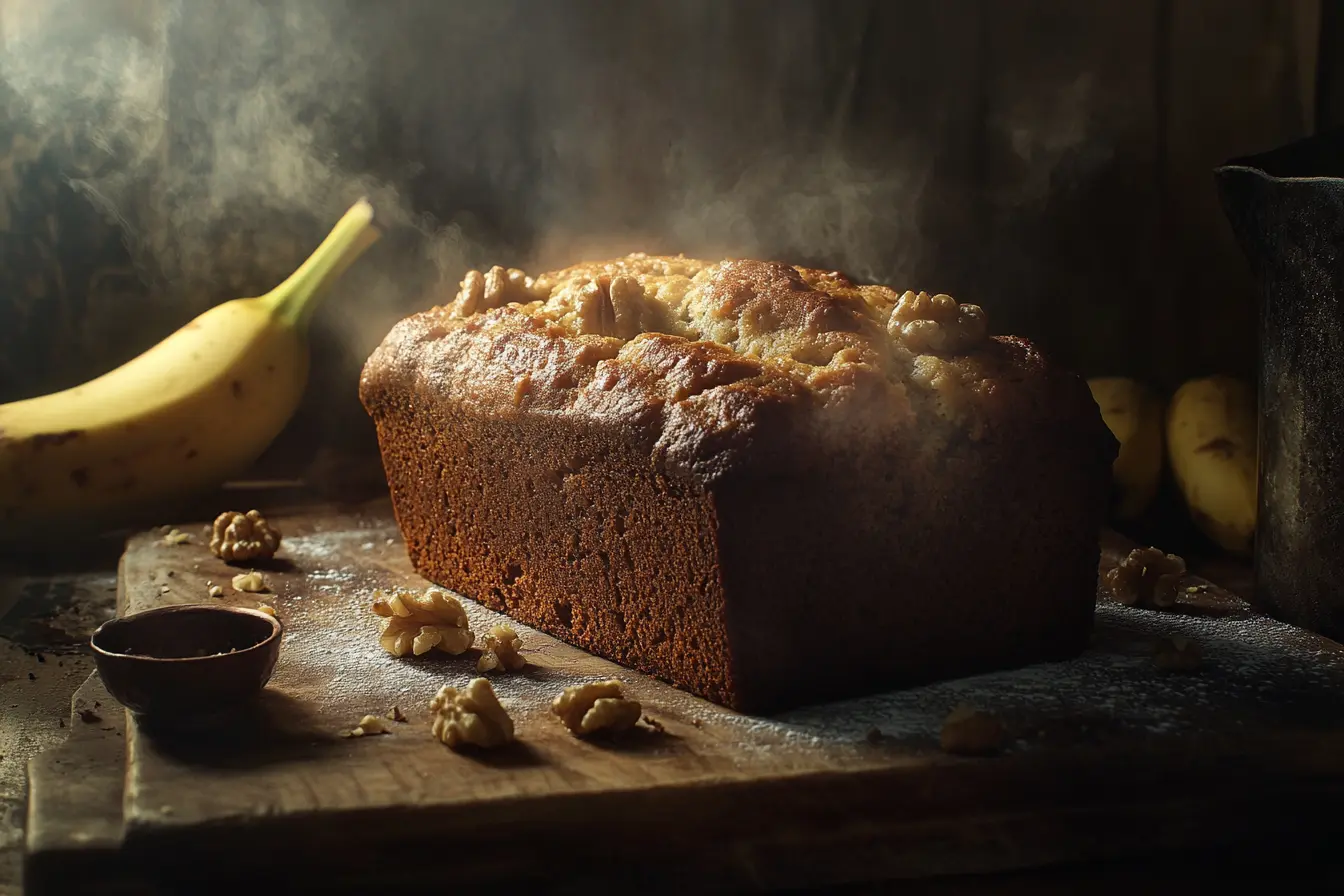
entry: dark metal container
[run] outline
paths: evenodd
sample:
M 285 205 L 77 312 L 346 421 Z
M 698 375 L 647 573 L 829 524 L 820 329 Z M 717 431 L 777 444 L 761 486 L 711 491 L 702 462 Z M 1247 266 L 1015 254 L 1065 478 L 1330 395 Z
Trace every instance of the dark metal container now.
M 1223 207 L 1260 287 L 1258 402 L 1259 491 L 1255 550 L 1255 601 L 1274 616 L 1338 640 L 1344 640 L 1344 131 L 1327 132 L 1260 155 L 1234 160 L 1216 170 L 1215 176 Z

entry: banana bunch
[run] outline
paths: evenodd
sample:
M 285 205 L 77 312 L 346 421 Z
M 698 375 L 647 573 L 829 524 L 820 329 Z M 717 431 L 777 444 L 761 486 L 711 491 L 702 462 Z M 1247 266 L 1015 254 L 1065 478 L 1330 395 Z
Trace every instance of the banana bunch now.
M 1167 417 L 1167 440 L 1174 477 L 1196 524 L 1218 545 L 1228 551 L 1245 553 L 1252 547 L 1257 515 L 1257 415 L 1255 391 L 1241 381 L 1225 376 L 1215 376 L 1188 381 L 1176 392 L 1171 401 Z
M 1119 452 L 1113 464 L 1113 517 L 1122 520 L 1131 520 L 1141 515 L 1155 497 L 1160 483 L 1163 464 L 1163 406 L 1161 400 L 1143 385 L 1131 379 L 1119 377 L 1089 379 L 1088 384 L 1101 411 L 1104 421 L 1120 444 Z
M 87 383 L 56 393 L 0 405 L 0 542 L 112 525 L 219 484 L 258 458 L 287 424 L 303 396 L 308 374 L 307 324 L 324 292 L 378 237 L 371 206 L 362 199 L 346 213 L 320 246 L 289 278 L 265 296 L 232 300 L 210 309 L 138 357 Z
M 1120 451 L 1113 465 L 1114 517 L 1120 520 L 1134 520 L 1150 505 L 1159 488 L 1163 466 L 1164 442 L 1175 482 L 1196 525 L 1214 542 L 1227 551 L 1245 553 L 1250 549 L 1254 536 L 1257 507 L 1257 422 L 1254 390 L 1233 377 L 1215 376 L 1189 380 L 1173 395 L 1164 412 L 1162 400 L 1136 381 L 1119 377 L 1098 378 L 1087 381 L 1107 425 L 1120 443 Z

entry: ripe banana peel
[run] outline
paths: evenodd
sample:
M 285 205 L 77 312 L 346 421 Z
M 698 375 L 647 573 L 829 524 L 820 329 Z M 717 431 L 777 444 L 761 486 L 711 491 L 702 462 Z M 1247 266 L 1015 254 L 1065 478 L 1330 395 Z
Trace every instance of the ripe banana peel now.
M 1187 381 L 1173 396 L 1167 416 L 1167 441 L 1174 476 L 1195 523 L 1222 549 L 1240 553 L 1248 552 L 1253 544 L 1257 512 L 1257 425 L 1255 392 L 1249 385 L 1232 377 L 1216 376 Z
M 1163 461 L 1163 405 L 1159 398 L 1137 381 L 1121 377 L 1092 378 L 1088 383 L 1106 424 L 1120 444 L 1119 452 L 1113 464 L 1113 493 L 1112 514 L 1117 519 L 1130 520 L 1140 516 L 1153 500 L 1160 484 Z
M 369 203 L 362 199 L 347 212 L 311 256 L 288 279 L 264 296 L 232 300 L 211 308 L 139 356 L 94 380 L 56 393 L 0 405 L 0 541 L 27 540 L 47 533 L 82 532 L 112 525 L 218 485 L 259 457 L 290 420 L 304 393 L 308 372 L 307 324 L 328 287 L 379 237 Z

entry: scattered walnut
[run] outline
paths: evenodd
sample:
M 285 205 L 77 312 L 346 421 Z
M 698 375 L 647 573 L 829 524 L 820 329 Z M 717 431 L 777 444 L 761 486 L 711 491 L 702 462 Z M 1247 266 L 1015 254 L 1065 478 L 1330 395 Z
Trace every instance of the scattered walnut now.
M 501 669 L 508 671 L 516 671 L 526 665 L 526 660 L 521 657 L 518 652 L 521 647 L 521 640 L 512 627 L 506 624 L 500 624 L 492 627 L 484 639 L 484 650 L 477 663 L 477 670 L 482 673 Z
M 101 721 L 101 716 L 92 709 L 86 707 L 78 709 L 78 714 L 81 720 L 85 723 L 93 723 Z
M 218 598 L 223 596 L 223 588 L 218 585 L 208 583 L 208 596 Z
M 281 533 L 270 525 L 258 511 L 250 510 L 245 514 L 231 511 L 220 514 L 213 523 L 210 540 L 210 550 L 228 563 L 241 562 L 254 559 L 269 559 L 276 553 L 281 541 Z
M 265 603 L 259 603 L 256 609 L 273 617 L 278 616 L 275 608 Z
M 631 728 L 642 716 L 642 708 L 639 701 L 624 699 L 622 682 L 609 680 L 567 688 L 553 701 L 552 711 L 572 733 L 582 736 L 599 731 L 619 732 Z
M 889 332 L 900 337 L 911 351 L 918 353 L 956 353 L 972 348 L 988 337 L 988 325 L 983 309 L 976 305 L 958 303 L 954 298 L 945 294 L 930 295 L 925 292 L 906 291 L 893 308 L 888 324 Z
M 173 546 L 191 542 L 191 535 L 180 531 L 176 528 L 172 528 L 162 537 L 165 544 Z
M 1181 579 L 1186 571 L 1185 562 L 1177 555 L 1166 554 L 1154 547 L 1134 548 L 1116 567 L 1107 571 L 1103 580 L 1107 588 L 1117 601 L 1126 605 L 1161 609 L 1171 607 L 1176 603 Z
M 449 317 L 462 318 L 469 317 L 477 311 L 484 296 L 485 278 L 481 271 L 471 270 L 465 274 L 456 297 L 449 306 Z
M 421 595 L 402 593 L 376 599 L 371 610 L 385 620 L 381 625 L 380 644 L 389 654 L 399 657 L 411 653 L 418 656 L 436 648 L 453 655 L 461 654 L 472 646 L 475 636 L 470 630 L 465 612 L 457 598 L 438 589 L 430 588 Z
M 1156 642 L 1154 650 L 1154 662 L 1158 669 L 1165 672 L 1192 672 L 1200 667 L 1202 660 L 1202 649 L 1199 642 L 1182 636 L 1163 637 Z
M 407 722 L 407 718 L 398 706 L 394 705 L 387 714 L 387 718 L 392 721 L 402 723 Z
M 267 586 L 261 574 L 253 570 L 247 573 L 236 575 L 232 578 L 232 586 L 236 591 L 252 593 L 260 593 L 267 590 Z
M 361 719 L 355 728 L 350 731 L 348 736 L 355 737 L 370 735 L 388 734 L 389 732 L 381 718 L 370 714 L 366 714 Z
M 943 751 L 957 755 L 978 756 L 990 755 L 999 751 L 1005 742 L 1005 730 L 996 718 L 967 705 L 962 704 L 953 709 L 944 721 L 940 736 L 940 746 Z
M 431 729 L 434 737 L 452 749 L 468 744 L 486 748 L 498 746 L 513 740 L 514 734 L 513 722 L 499 702 L 490 682 L 484 678 L 475 678 L 463 689 L 444 685 L 428 705 L 433 719 Z

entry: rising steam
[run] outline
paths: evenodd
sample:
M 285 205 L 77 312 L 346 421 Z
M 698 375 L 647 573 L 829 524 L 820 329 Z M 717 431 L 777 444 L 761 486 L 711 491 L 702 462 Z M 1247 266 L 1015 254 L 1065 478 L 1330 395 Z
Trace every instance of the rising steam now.
M 771 3 L 751 14 L 721 2 L 625 4 L 530 2 L 353 3 L 334 0 L 53 0 L 40 4 L 0 0 L 0 93 L 25 130 L 61 142 L 67 183 L 120 228 L 140 276 L 181 321 L 220 300 L 265 291 L 289 272 L 356 198 L 368 195 L 388 236 L 349 276 L 318 322 L 335 351 L 330 386 L 353 400 L 353 377 L 394 319 L 442 298 L 468 267 L 496 264 L 552 268 L 587 257 L 637 250 L 711 256 L 773 257 L 836 267 L 866 279 L 937 289 L 940 234 L 927 230 L 928 211 L 962 193 L 928 187 L 940 147 L 918 132 L 848 140 L 842 130 L 859 69 L 820 65 L 824 53 L 859 47 L 867 22 L 864 4 Z M 1027 172 L 999 202 L 1022 207 L 1057 187 L 1051 173 L 1087 139 L 1088 83 L 1084 80 L 994 123 Z

